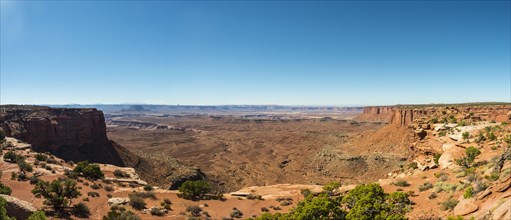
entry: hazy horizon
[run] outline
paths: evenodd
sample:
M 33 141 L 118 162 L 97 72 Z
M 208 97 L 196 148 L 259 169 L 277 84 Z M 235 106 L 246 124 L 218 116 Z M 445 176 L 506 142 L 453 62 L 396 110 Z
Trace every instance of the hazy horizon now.
M 276 105 L 299 106 L 358 106 L 412 104 L 484 102 L 511 102 L 511 5 L 510 1 L 287 1 L 73 1 L 9 1 L 1 0 L 0 79 L 0 104 L 49 104 L 54 105 L 100 103 L 142 103 L 176 105 Z

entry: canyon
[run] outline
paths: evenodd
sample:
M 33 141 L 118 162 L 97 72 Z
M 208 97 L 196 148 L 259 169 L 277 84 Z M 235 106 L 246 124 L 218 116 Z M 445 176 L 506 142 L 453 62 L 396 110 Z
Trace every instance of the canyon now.
M 212 206 L 208 210 L 217 219 L 229 214 L 218 210 L 228 204 L 236 203 L 251 215 L 258 215 L 262 206 L 269 206 L 279 193 L 284 193 L 296 202 L 302 199 L 299 189 L 309 188 L 315 191 L 321 191 L 321 186 L 333 182 L 341 183 L 338 193 L 348 192 L 356 184 L 377 182 L 387 191 L 399 191 L 410 187 L 398 187 L 393 184 L 398 180 L 406 181 L 414 187 L 436 181 L 438 172 L 447 176 L 448 181 L 438 181 L 438 184 L 455 184 L 462 181 L 459 176 L 460 169 L 453 161 L 462 156 L 465 148 L 475 144 L 481 151 L 480 159 L 485 168 L 480 171 L 495 170 L 496 158 L 503 158 L 498 168 L 500 176 L 495 182 L 483 180 L 490 187 L 475 199 L 467 200 L 457 191 L 439 195 L 438 199 L 428 199 L 429 191 L 409 192 L 412 200 L 417 204 L 407 216 L 413 219 L 418 218 L 426 212 L 439 216 L 458 215 L 483 217 L 491 209 L 500 211 L 499 216 L 504 217 L 511 214 L 501 206 L 508 196 L 511 157 L 504 153 L 506 136 L 510 132 L 511 106 L 505 103 L 479 104 L 380 106 L 348 109 L 326 108 L 327 112 L 310 112 L 319 110 L 314 108 L 301 109 L 280 108 L 276 111 L 254 112 L 237 109 L 233 112 L 224 111 L 219 113 L 217 108 L 207 108 L 207 112 L 156 112 L 150 107 L 124 107 L 104 113 L 96 109 L 54 108 L 35 106 L 0 106 L 0 126 L 13 145 L 28 146 L 35 152 L 47 152 L 67 161 L 77 161 L 87 160 L 107 165 L 101 170 L 126 169 L 131 167 L 141 182 L 157 186 L 157 195 L 171 198 L 183 207 L 175 209 L 184 211 L 185 204 L 190 204 L 177 197 L 175 190 L 187 180 L 206 180 L 212 184 L 214 193 L 225 193 L 228 203 L 207 202 Z M 430 202 L 459 196 L 460 206 L 455 209 L 443 211 L 426 209 L 438 205 Z M 487 127 L 495 127 L 496 141 L 475 142 L 479 132 L 486 132 Z M 252 193 L 262 196 L 267 200 L 256 205 L 242 197 Z M 19 190 L 17 181 L 8 180 L 5 174 L 2 181 Z M 126 196 L 123 186 L 119 185 L 113 196 Z M 106 212 L 105 207 L 92 206 L 99 217 Z M 28 201 L 27 194 L 15 191 L 15 196 Z M 14 167 L 3 164 L 2 171 L 11 173 Z M 470 139 L 465 140 L 460 137 L 464 131 L 470 131 Z M 432 164 L 433 155 L 440 155 L 439 164 Z M 182 219 L 184 215 L 176 211 L 172 218 Z M 144 219 L 159 218 L 141 212 Z M 475 211 L 473 206 L 466 208 L 469 200 L 478 207 Z M 37 207 L 41 206 L 40 200 L 30 200 Z M 276 212 L 288 212 L 292 206 Z

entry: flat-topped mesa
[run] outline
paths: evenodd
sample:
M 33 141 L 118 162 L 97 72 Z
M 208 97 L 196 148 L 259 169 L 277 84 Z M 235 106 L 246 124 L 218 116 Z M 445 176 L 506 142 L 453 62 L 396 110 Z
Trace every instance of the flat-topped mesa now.
M 31 144 L 33 150 L 41 152 L 49 152 L 58 156 L 66 160 L 79 161 L 87 160 L 93 162 L 112 164 L 121 166 L 125 165 L 121 159 L 116 149 L 117 144 L 107 138 L 105 120 L 103 113 L 95 109 L 81 109 L 53 108 L 41 106 L 2 105 L 0 108 L 0 126 L 5 132 L 7 136 L 13 137 Z
M 358 120 L 371 121 L 382 121 L 387 122 L 392 125 L 407 126 L 415 122 L 422 123 L 427 123 L 427 121 L 420 121 L 436 116 L 440 123 L 443 118 L 451 115 L 460 120 L 480 120 L 502 122 L 511 120 L 511 104 L 475 104 L 463 104 L 441 105 L 407 105 L 385 106 L 377 106 L 365 107 L 363 113 L 357 117 Z

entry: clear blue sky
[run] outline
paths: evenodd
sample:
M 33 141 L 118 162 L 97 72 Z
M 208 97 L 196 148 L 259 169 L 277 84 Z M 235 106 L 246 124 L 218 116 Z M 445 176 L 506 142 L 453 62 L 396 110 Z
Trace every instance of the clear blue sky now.
M 192 2 L 182 1 L 73 1 L 69 2 L 49 1 L 32 1 L 18 2 L 1 0 L 1 103 L 36 104 L 156 103 L 161 104 L 271 104 L 294 105 L 371 105 L 415 103 L 438 103 L 511 100 L 510 1 L 394 1 L 390 2 L 370 1 L 196 1 Z

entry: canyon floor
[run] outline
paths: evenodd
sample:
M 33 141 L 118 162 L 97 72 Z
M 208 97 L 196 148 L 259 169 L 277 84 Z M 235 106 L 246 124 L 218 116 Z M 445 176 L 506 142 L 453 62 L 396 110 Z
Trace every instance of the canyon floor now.
M 408 151 L 398 151 L 382 153 L 370 152 L 368 148 L 358 147 L 367 142 L 366 138 L 385 125 L 384 123 L 362 122 L 344 119 L 319 119 L 253 120 L 230 116 L 201 116 L 157 117 L 145 116 L 143 117 L 115 117 L 108 127 L 108 136 L 132 152 L 149 154 L 154 153 L 171 156 L 186 165 L 200 168 L 210 181 L 214 182 L 218 189 L 225 192 L 237 190 L 243 187 L 282 184 L 324 184 L 334 181 L 341 181 L 345 183 L 354 183 L 377 180 L 396 167 L 401 160 L 406 160 Z M 147 122 L 168 125 L 173 130 L 138 127 L 134 125 L 117 125 L 114 121 Z M 377 149 L 381 144 L 373 141 L 371 149 Z

